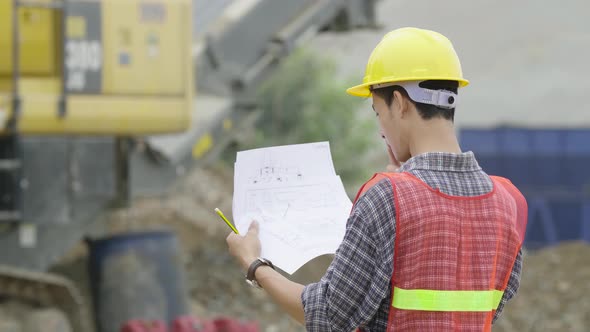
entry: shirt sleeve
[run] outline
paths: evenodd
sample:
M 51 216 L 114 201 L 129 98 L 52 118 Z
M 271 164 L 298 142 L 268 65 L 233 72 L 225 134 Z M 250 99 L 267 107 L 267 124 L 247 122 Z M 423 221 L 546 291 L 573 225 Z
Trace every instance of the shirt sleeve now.
M 393 268 L 391 262 L 392 249 L 391 232 L 389 239 L 390 244 L 383 246 L 379 240 L 385 234 L 382 225 L 387 225 L 393 229 L 395 224 L 392 218 L 393 203 L 388 209 L 383 209 L 380 205 L 391 200 L 391 185 L 379 183 L 359 199 L 348 221 L 345 235 L 342 243 L 336 253 L 333 261 L 324 277 L 319 282 L 306 286 L 302 294 L 302 299 L 305 315 L 305 323 L 307 331 L 315 332 L 338 331 L 351 331 L 370 322 L 378 312 L 382 301 L 388 297 L 391 274 Z
M 492 322 L 495 323 L 500 316 L 506 303 L 514 297 L 518 290 L 520 283 L 521 274 L 522 268 L 522 250 L 520 250 L 517 255 L 508 283 L 500 303 L 496 311 Z

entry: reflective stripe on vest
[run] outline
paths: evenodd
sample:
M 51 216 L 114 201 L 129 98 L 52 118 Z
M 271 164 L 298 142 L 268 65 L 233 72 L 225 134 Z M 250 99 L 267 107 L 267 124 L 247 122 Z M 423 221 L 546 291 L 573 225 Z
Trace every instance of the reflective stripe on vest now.
M 454 291 L 432 290 L 416 289 L 408 290 L 394 287 L 392 306 L 398 309 L 407 310 L 440 311 L 467 312 L 485 312 L 495 310 L 500 303 L 504 292 L 497 290 L 471 291 Z

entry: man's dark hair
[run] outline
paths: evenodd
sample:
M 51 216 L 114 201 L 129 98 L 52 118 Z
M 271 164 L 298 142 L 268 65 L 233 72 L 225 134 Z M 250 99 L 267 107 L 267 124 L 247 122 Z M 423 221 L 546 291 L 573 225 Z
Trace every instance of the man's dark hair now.
M 398 85 L 371 90 L 373 93 L 384 99 L 387 105 L 391 106 L 394 96 L 394 91 L 399 91 L 404 96 L 414 103 L 418 112 L 422 118 L 426 120 L 439 117 L 448 120 L 454 121 L 454 117 L 455 109 L 447 109 L 428 104 L 420 103 L 412 101 L 405 89 Z M 445 90 L 457 93 L 458 91 L 458 81 L 436 80 L 430 80 L 419 83 L 419 87 L 435 90 Z

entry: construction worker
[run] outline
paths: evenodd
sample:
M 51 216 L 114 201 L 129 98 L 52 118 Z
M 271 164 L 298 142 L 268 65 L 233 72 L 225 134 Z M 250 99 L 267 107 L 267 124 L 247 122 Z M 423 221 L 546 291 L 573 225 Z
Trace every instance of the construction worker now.
M 455 109 L 458 102 L 458 88 L 469 84 L 463 77 L 459 59 L 450 41 L 440 33 L 414 28 L 402 28 L 388 33 L 376 47 L 369 58 L 363 84 L 347 89 L 349 94 L 372 99 L 375 113 L 392 162 L 398 171 L 378 174 L 361 188 L 348 221 L 344 239 L 324 277 L 319 282 L 305 286 L 292 282 L 274 270 L 270 262 L 258 258 L 260 251 L 257 222 L 253 222 L 246 236 L 231 234 L 226 238 L 230 251 L 248 271 L 248 278 L 260 285 L 287 313 L 306 326 L 308 331 L 457 331 L 489 331 L 507 302 L 515 295 L 519 285 L 522 263 L 521 249 L 527 218 L 526 202 L 518 190 L 506 179 L 488 176 L 479 166 L 472 152 L 461 152 L 453 125 Z

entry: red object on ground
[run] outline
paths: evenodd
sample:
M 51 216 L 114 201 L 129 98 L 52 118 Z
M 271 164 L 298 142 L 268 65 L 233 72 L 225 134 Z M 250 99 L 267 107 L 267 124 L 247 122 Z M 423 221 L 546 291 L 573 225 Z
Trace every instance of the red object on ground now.
M 184 316 L 176 319 L 173 323 L 172 332 L 259 332 L 258 322 L 243 322 L 239 320 L 228 318 L 220 318 L 213 320 L 202 320 L 194 317 Z
M 172 328 L 172 332 L 215 332 L 215 325 L 210 321 L 206 321 L 198 319 L 194 317 L 188 316 L 184 316 L 178 318 L 173 321 Z
M 124 324 L 122 328 L 121 327 L 121 332 L 168 332 L 168 330 L 165 323 L 161 321 L 134 320 L 133 320 Z

